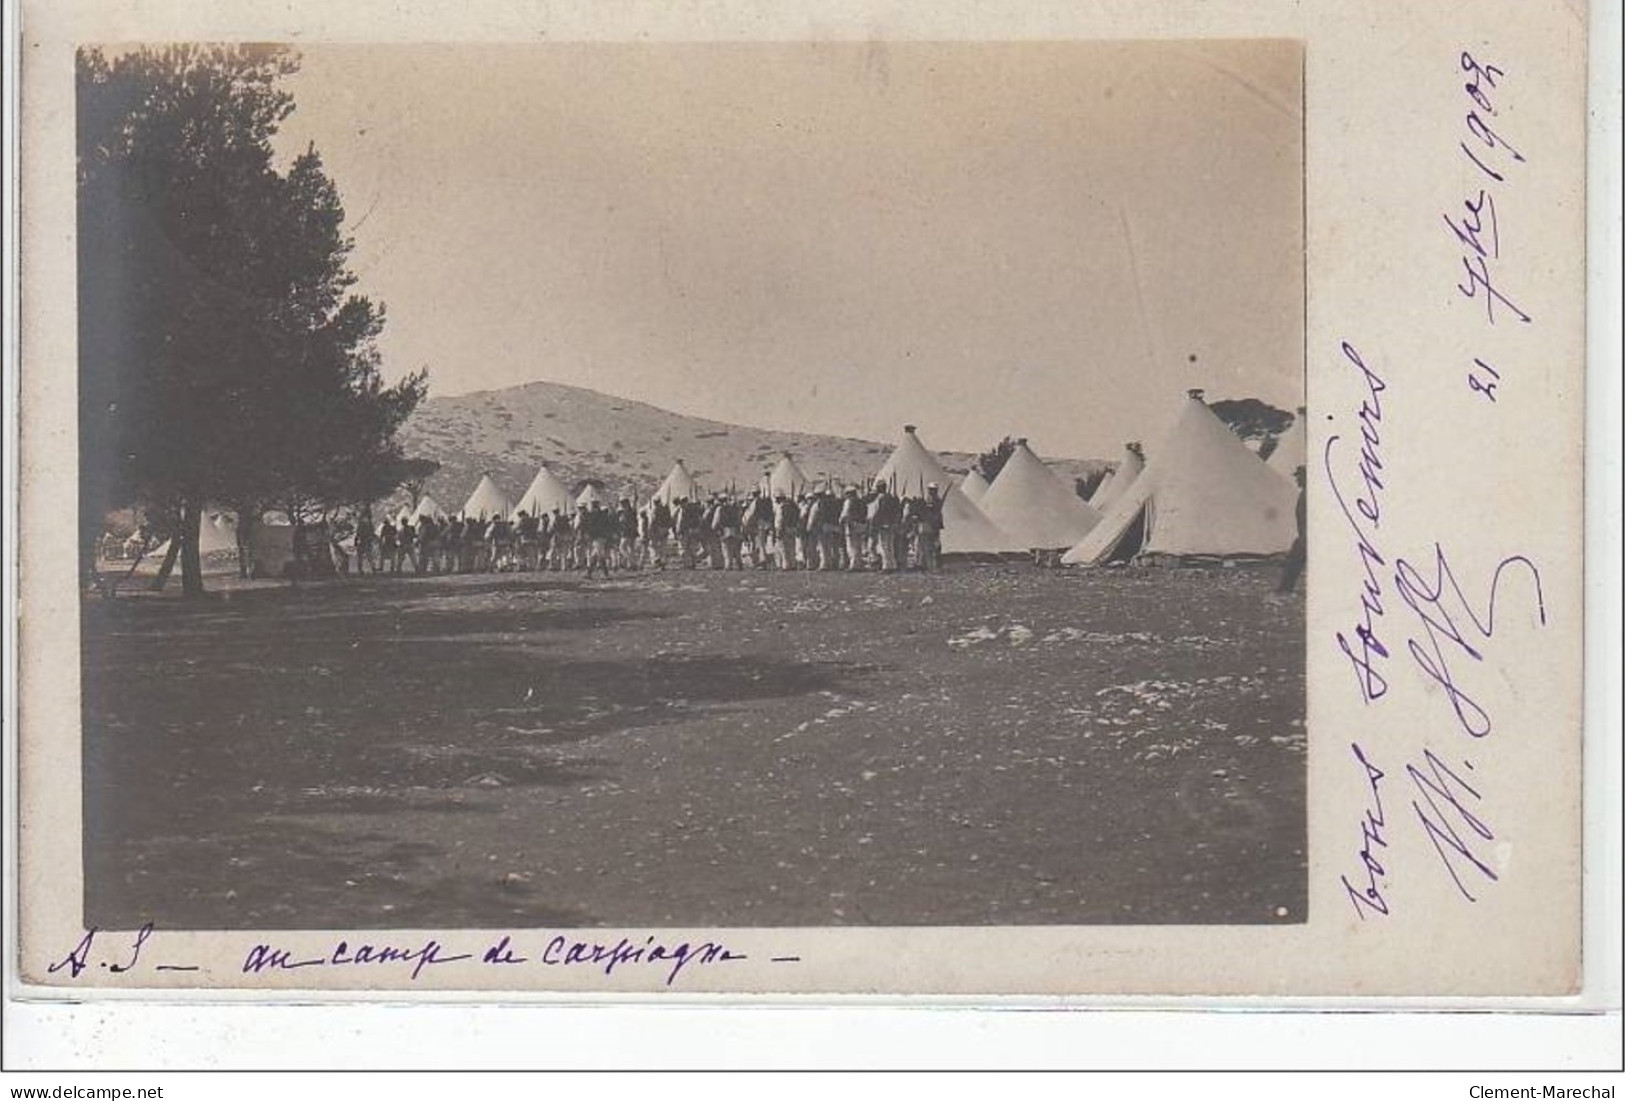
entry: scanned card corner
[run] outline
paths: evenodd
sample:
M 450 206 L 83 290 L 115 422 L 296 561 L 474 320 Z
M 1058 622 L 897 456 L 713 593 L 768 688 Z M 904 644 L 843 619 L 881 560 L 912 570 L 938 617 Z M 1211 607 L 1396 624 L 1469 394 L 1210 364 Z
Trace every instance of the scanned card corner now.
M 1549 440 L 1578 425 L 1583 318 L 1571 279 L 1583 254 L 1583 91 L 1566 29 L 1508 3 L 1490 40 L 1462 41 L 1442 8 L 1373 29 L 1332 10 L 1220 4 L 1185 26 L 1057 14 L 1049 39 L 1017 42 L 992 24 L 874 43 L 811 40 L 793 21 L 774 42 L 636 39 L 622 30 L 547 44 L 444 43 L 403 16 L 360 38 L 333 23 L 287 47 L 210 45 L 288 39 L 244 8 L 195 27 L 107 19 L 84 3 L 42 24 L 41 63 L 25 75 L 25 195 L 22 514 L 60 507 L 60 471 L 76 471 L 78 525 L 27 526 L 21 762 L 22 975 L 50 992 L 106 989 L 579 994 L 1365 996 L 1574 994 L 1580 987 L 1579 501 Z

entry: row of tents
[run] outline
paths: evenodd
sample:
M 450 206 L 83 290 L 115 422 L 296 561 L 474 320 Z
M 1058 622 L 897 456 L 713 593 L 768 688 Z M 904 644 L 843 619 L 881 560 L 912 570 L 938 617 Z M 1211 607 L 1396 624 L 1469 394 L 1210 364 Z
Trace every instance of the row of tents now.
M 993 555 L 1033 551 L 1063 551 L 1063 564 L 1098 565 L 1138 558 L 1267 557 L 1287 552 L 1297 534 L 1295 470 L 1305 464 L 1308 439 L 1301 411 L 1266 463 L 1207 407 L 1199 391 L 1191 391 L 1168 431 L 1147 455 L 1131 444 L 1117 466 L 1085 501 L 1020 440 L 991 485 L 974 469 L 960 481 L 952 478 L 910 425 L 899 444 L 874 477 L 904 496 L 922 496 L 932 484 L 944 495 L 943 553 L 953 555 Z M 607 499 L 592 482 L 575 494 L 544 465 L 518 500 L 513 502 L 488 475 L 483 475 L 459 514 L 483 519 L 573 511 Z M 800 496 L 815 486 L 787 453 L 758 487 L 769 496 Z M 703 496 L 699 482 L 679 459 L 653 497 L 666 502 Z M 403 510 L 396 519 L 445 518 L 447 513 L 431 496 L 423 496 L 414 510 Z

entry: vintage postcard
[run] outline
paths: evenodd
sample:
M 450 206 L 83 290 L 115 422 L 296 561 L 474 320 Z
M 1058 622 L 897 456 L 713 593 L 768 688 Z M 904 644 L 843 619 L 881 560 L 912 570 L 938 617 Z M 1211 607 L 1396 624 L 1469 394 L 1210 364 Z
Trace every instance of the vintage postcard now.
M 689 995 L 1527 997 L 1583 1006 L 1582 593 L 1585 334 L 1585 13 L 1563 2 L 1394 5 L 1380 21 L 1336 3 L 1054 7 L 1002 21 L 943 12 L 738 8 L 706 19 L 514 5 L 459 22 L 391 6 L 117 5 L 34 4 L 24 18 L 17 960 L 30 997 L 103 991 Z

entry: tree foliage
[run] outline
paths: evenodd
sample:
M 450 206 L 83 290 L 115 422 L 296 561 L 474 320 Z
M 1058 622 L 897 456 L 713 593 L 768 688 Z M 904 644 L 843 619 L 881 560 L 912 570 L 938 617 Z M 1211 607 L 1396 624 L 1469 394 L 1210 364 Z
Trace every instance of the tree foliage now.
M 1245 441 L 1272 441 L 1287 429 L 1294 420 L 1294 413 L 1277 408 L 1256 398 L 1215 401 L 1209 407 L 1211 411 Z
M 245 531 L 268 506 L 281 507 L 294 520 L 385 495 L 399 485 L 404 460 L 394 434 L 427 390 L 423 371 L 389 387 L 382 383 L 376 341 L 384 325 L 384 308 L 354 293 L 341 197 L 313 147 L 279 170 L 273 139 L 295 104 L 280 82 L 298 68 L 295 56 L 281 47 L 189 45 L 118 53 L 84 50 L 78 56 L 78 158 L 81 524 L 84 545 L 93 546 L 107 509 L 133 504 L 174 521 L 186 592 L 201 592 L 195 533 L 204 508 L 212 502 L 234 508 Z
M 972 465 L 990 485 L 995 480 L 1016 448 L 1017 442 L 1012 437 L 1006 436 L 992 448 L 981 453 Z

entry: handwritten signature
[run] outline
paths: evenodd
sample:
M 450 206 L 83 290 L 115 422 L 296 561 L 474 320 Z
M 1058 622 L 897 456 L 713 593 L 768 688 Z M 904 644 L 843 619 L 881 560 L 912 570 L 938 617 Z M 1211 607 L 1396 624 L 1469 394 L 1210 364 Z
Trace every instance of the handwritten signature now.
M 1485 656 L 1478 643 L 1494 636 L 1502 576 L 1512 569 L 1527 574 L 1533 585 L 1534 609 L 1538 625 L 1546 624 L 1546 610 L 1539 571 L 1531 560 L 1519 554 L 1502 558 L 1493 571 L 1482 611 L 1476 609 L 1465 595 L 1442 546 L 1435 544 L 1430 574 L 1403 558 L 1396 560 L 1394 574 L 1398 593 L 1420 621 L 1421 634 L 1408 640 L 1408 650 L 1425 677 L 1443 689 L 1461 729 L 1476 738 L 1486 737 L 1492 730 L 1492 719 L 1486 708 L 1461 686 L 1451 658 L 1482 662 Z
M 1463 776 L 1430 750 L 1425 750 L 1422 767 L 1412 764 L 1406 765 L 1406 772 L 1420 798 L 1411 802 L 1425 833 L 1460 894 L 1469 901 L 1478 901 L 1462 877 L 1478 876 L 1495 883 L 1500 878 L 1494 870 L 1476 851 L 1477 844 L 1495 839 L 1494 833 L 1468 804 L 1469 799 L 1475 806 L 1483 797 Z M 1471 762 L 1463 761 L 1461 771 L 1472 771 Z
M 156 929 L 151 922 L 140 927 L 131 940 L 115 949 L 116 955 L 106 959 L 93 959 L 99 929 L 93 926 L 85 932 L 74 948 L 64 956 L 50 963 L 47 968 L 49 975 L 66 971 L 69 978 L 78 978 L 96 962 L 99 968 L 113 974 L 122 974 L 134 971 L 141 962 L 143 950 Z M 199 966 L 168 963 L 153 963 L 152 968 L 156 971 L 181 972 L 198 972 Z

